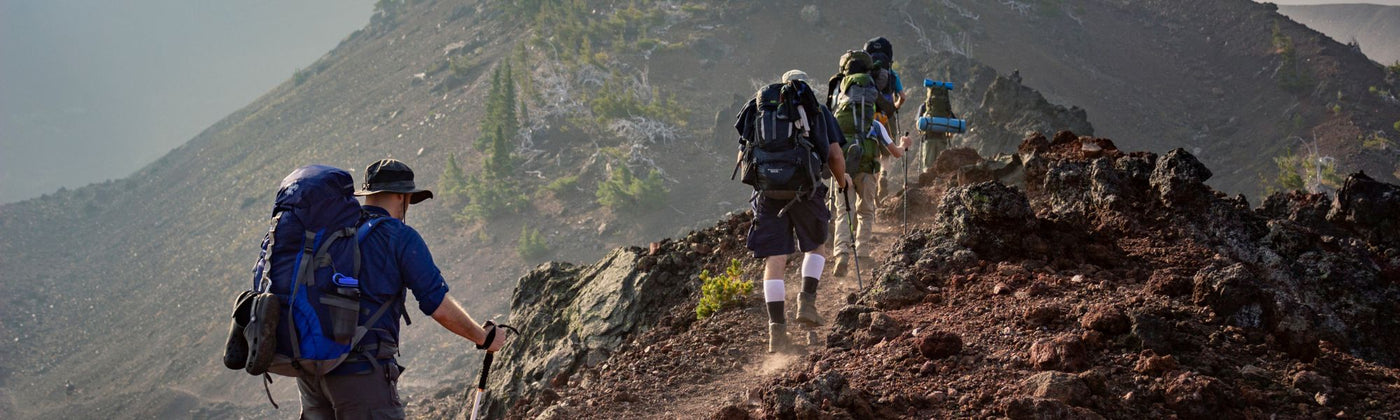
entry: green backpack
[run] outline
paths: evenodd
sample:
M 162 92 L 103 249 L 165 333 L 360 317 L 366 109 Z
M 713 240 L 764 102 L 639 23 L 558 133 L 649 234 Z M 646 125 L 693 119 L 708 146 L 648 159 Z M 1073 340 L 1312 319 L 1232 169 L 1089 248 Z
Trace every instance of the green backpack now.
M 871 135 L 877 109 L 876 105 L 881 95 L 869 73 L 858 73 L 845 76 L 836 95 L 836 106 L 834 113 L 842 130 L 843 135 L 848 139 L 848 145 L 861 144 L 861 158 L 857 168 L 847 168 L 850 173 L 876 173 L 879 169 L 878 158 L 882 149 L 878 139 Z

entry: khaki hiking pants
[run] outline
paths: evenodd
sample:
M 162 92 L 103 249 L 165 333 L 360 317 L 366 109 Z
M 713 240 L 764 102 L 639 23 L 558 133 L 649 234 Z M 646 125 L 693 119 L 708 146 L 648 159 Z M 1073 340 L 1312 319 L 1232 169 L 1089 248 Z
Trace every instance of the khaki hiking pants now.
M 856 214 L 856 232 L 854 243 L 861 255 L 870 255 L 868 247 L 872 229 L 875 221 L 876 199 L 878 184 L 876 175 L 867 173 L 854 174 L 851 195 L 852 209 Z M 843 255 L 850 256 L 855 254 L 851 249 L 853 242 L 850 225 L 851 215 L 847 214 L 845 206 L 845 198 L 837 191 L 832 202 L 836 210 L 835 225 L 836 239 L 834 255 L 839 256 Z
M 951 145 L 951 135 L 944 133 L 932 133 L 923 135 L 923 140 L 920 145 L 921 149 L 922 163 L 922 170 L 926 171 L 933 166 L 939 154 L 949 149 Z

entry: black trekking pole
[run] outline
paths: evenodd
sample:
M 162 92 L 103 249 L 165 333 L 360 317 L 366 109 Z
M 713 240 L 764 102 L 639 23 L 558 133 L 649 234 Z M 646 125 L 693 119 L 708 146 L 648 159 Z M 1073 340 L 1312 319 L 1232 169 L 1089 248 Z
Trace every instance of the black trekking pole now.
M 479 379 L 470 419 L 474 420 L 478 419 L 479 410 L 482 398 L 486 390 L 487 380 L 494 357 L 494 353 L 489 352 L 484 356 L 483 365 Z M 503 324 L 495 324 L 491 321 L 488 321 L 486 326 L 496 325 L 496 328 L 489 331 L 483 345 L 477 345 L 478 349 L 486 349 L 494 338 L 495 330 L 503 328 L 519 336 L 519 331 L 513 327 Z
M 858 283 L 858 290 L 863 290 L 863 282 L 860 276 L 859 257 L 856 246 L 856 238 L 857 230 L 855 224 L 855 214 L 852 214 L 849 193 L 849 187 L 841 189 L 844 198 L 845 210 L 849 223 L 849 228 L 851 236 L 852 253 L 852 257 L 854 261 L 854 266 Z

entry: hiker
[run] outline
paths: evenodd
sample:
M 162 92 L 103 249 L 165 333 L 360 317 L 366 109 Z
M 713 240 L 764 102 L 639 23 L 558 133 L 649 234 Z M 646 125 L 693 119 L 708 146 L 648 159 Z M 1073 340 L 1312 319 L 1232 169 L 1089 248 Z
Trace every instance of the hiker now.
M 797 322 L 812 326 L 823 324 L 815 309 L 816 293 L 825 265 L 827 232 L 830 215 L 823 199 L 828 189 L 821 177 L 823 168 L 829 169 L 839 189 L 850 185 L 850 178 L 845 172 L 843 155 L 839 143 L 830 141 L 839 133 L 833 132 L 829 110 L 817 102 L 815 95 L 806 83 L 807 75 L 798 69 L 784 73 L 782 82 L 765 86 L 745 106 L 738 116 L 735 126 L 740 135 L 739 163 L 746 166 L 744 181 L 756 188 L 750 200 L 755 217 L 747 235 L 746 246 L 755 257 L 764 259 L 764 295 L 769 318 L 769 353 L 787 351 L 792 347 L 786 331 L 785 304 L 785 272 L 788 255 L 800 249 L 804 254 L 800 272 L 804 282 L 797 301 Z
M 953 119 L 957 119 L 951 108 L 950 94 L 954 84 L 946 82 L 937 82 L 926 80 L 927 95 L 925 103 L 920 106 L 919 116 Z M 920 129 L 922 139 L 921 143 L 922 167 L 926 170 L 932 167 L 938 155 L 947 150 L 951 147 L 951 141 L 955 130 L 941 131 Z
M 839 228 L 853 224 L 844 210 L 837 213 L 836 260 L 833 275 L 844 276 L 856 252 L 862 250 L 868 253 L 868 244 L 875 219 L 875 207 L 879 190 L 877 177 L 881 170 L 880 160 L 887 156 L 902 158 L 911 141 L 908 136 L 901 136 L 897 145 L 891 139 L 892 135 L 877 117 L 881 108 L 891 113 L 892 103 L 884 99 L 870 73 L 875 68 L 872 57 L 863 50 L 850 50 L 840 59 L 840 71 L 828 81 L 828 105 L 835 104 L 833 112 L 847 143 L 844 151 L 851 156 L 852 167 L 847 169 L 853 180 L 853 188 L 857 196 L 855 232 L 854 239 L 849 228 Z
M 877 118 L 890 132 L 898 132 L 901 126 L 898 121 L 899 111 L 906 99 L 903 86 L 899 74 L 893 68 L 893 53 L 892 44 L 885 37 L 876 37 L 866 42 L 862 50 L 870 54 L 873 64 L 870 74 L 887 105 L 884 109 L 877 109 Z M 880 172 L 878 187 L 878 196 L 884 198 L 888 189 L 888 183 L 889 171 L 883 168 Z
M 432 191 L 415 188 L 413 171 L 403 162 L 393 159 L 384 159 L 368 165 L 363 189 L 353 193 L 364 198 L 362 223 L 380 223 L 372 228 L 360 244 L 362 262 L 361 275 L 361 319 L 385 305 L 392 305 L 383 317 L 368 327 L 370 331 L 356 348 L 375 355 L 374 359 L 349 359 L 324 376 L 298 376 L 303 419 L 405 417 L 397 388 L 397 379 L 403 368 L 394 359 L 399 347 L 399 317 L 408 320 L 401 296 L 407 290 L 413 292 L 420 310 L 448 330 L 464 338 L 489 352 L 495 352 L 505 343 L 507 334 L 488 322 L 485 326 L 475 322 L 456 300 L 447 295 L 448 287 L 420 234 L 405 223 L 409 206 L 433 197 Z

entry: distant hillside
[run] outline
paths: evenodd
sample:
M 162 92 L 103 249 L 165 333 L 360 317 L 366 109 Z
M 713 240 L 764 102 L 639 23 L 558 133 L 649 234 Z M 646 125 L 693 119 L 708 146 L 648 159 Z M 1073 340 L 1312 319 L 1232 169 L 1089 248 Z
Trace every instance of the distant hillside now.
M 1028 127 L 1052 131 L 1059 116 L 1087 117 L 1097 137 L 1107 137 L 1128 151 L 1188 148 L 1216 173 L 1211 184 L 1226 193 L 1246 193 L 1257 202 L 1262 180 L 1278 187 L 1314 187 L 1305 176 L 1359 168 L 1392 183 L 1400 157 L 1391 125 L 1400 113 L 1384 69 L 1352 50 L 1247 0 L 1024 2 L 938 0 L 792 6 L 758 1 L 637 2 L 621 9 L 613 2 L 378 1 L 381 12 L 319 61 L 127 179 L 82 187 L 0 207 L 0 336 L 0 418 L 287 416 L 266 406 L 256 378 L 223 369 L 219 361 L 231 298 L 246 286 L 278 180 L 300 164 L 321 163 L 359 170 L 385 155 L 404 159 L 418 171 L 418 181 L 441 192 L 456 190 L 446 168 L 455 160 L 468 190 L 416 205 L 408 222 L 422 231 L 455 295 L 480 319 L 501 318 L 517 277 L 544 260 L 594 261 L 616 246 L 645 243 L 690 230 L 746 205 L 746 187 L 727 179 L 734 159 L 733 108 L 761 85 L 795 66 L 822 80 L 835 70 L 838 55 L 879 34 L 891 38 L 912 104 L 922 102 L 921 78 L 956 79 L 955 108 L 970 118 L 986 118 L 965 141 L 984 135 L 1015 137 L 979 141 L 1009 153 Z M 417 316 L 404 335 L 405 393 L 411 396 L 474 371 L 476 351 Z M 1081 108 L 1046 110 L 1045 122 L 998 117 L 1027 97 L 1026 85 L 1056 104 Z M 292 381 L 280 380 L 271 389 L 282 403 L 296 398 Z M 509 84 L 514 113 L 487 106 Z
M 1301 5 L 1279 6 L 1279 12 L 1301 23 L 1317 30 L 1342 43 L 1356 42 L 1367 56 L 1382 64 L 1390 64 L 1400 61 L 1400 6 L 1387 6 L 1367 4 L 1338 4 L 1336 5 Z

